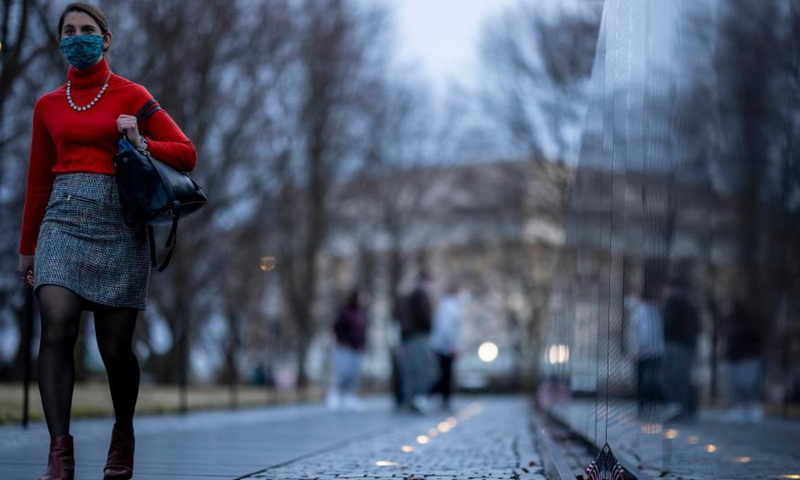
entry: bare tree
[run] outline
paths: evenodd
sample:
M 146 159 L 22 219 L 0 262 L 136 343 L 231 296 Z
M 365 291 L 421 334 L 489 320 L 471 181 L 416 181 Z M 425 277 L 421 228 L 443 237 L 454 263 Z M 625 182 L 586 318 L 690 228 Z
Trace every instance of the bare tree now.
M 721 9 L 717 46 L 714 62 L 718 83 L 716 106 L 720 120 L 720 138 L 715 167 L 721 190 L 735 200 L 737 219 L 734 235 L 739 245 L 739 264 L 744 291 L 740 293 L 750 304 L 771 344 L 782 346 L 767 354 L 768 375 L 774 375 L 780 363 L 787 375 L 791 362 L 790 353 L 800 342 L 789 325 L 781 325 L 780 316 L 787 316 L 796 326 L 798 306 L 795 300 L 800 287 L 796 280 L 800 267 L 797 226 L 800 221 L 800 166 L 796 149 L 798 138 L 797 113 L 800 108 L 800 78 L 798 74 L 800 12 L 796 5 L 771 1 L 755 4 L 726 5 Z
M 0 329 L 23 334 L 25 320 L 22 287 L 15 274 L 18 257 L 18 235 L 24 198 L 24 180 L 27 169 L 27 160 L 32 111 L 36 98 L 55 83 L 57 48 L 54 38 L 54 27 L 50 20 L 51 6 L 46 2 L 34 0 L 4 0 L 0 6 L 0 39 L 3 43 L 0 52 L 0 160 L 0 188 L 4 193 L 0 198 Z M 0 376 L 18 376 L 23 372 L 21 367 L 25 350 L 21 341 L 13 360 L 8 369 L 0 369 Z
M 434 116 L 429 109 L 424 87 L 419 84 L 404 84 L 399 81 L 387 81 L 382 94 L 376 94 L 377 101 L 370 117 L 370 138 L 362 180 L 366 188 L 366 197 L 373 200 L 369 204 L 374 215 L 374 221 L 367 224 L 363 235 L 373 235 L 372 242 L 376 240 L 374 232 L 380 232 L 388 242 L 387 275 L 386 295 L 390 302 L 390 311 L 394 316 L 399 310 L 398 301 L 400 285 L 410 263 L 414 262 L 413 251 L 408 244 L 412 227 L 416 222 L 417 236 L 421 225 L 417 221 L 420 217 L 431 213 L 431 205 L 423 205 L 428 190 L 444 160 L 432 150 L 433 134 L 436 130 Z
M 56 50 L 55 33 L 50 25 L 49 10 L 47 2 L 32 0 L 3 0 L 0 22 L 0 38 L 3 42 L 0 60 L 0 113 L 9 98 L 17 82 L 23 79 L 30 69 L 40 57 L 48 54 L 53 55 Z
M 585 2 L 580 10 L 561 7 L 555 12 L 548 12 L 540 6 L 526 3 L 513 7 L 487 25 L 481 45 L 481 55 L 486 77 L 482 96 L 483 108 L 497 127 L 497 131 L 523 155 L 559 161 L 570 160 L 575 151 L 582 119 L 587 107 L 587 85 L 594 58 L 599 30 L 602 2 Z
M 350 0 L 307 1 L 301 2 L 296 63 L 298 75 L 291 101 L 296 109 L 296 129 L 292 136 L 292 148 L 274 164 L 273 176 L 279 181 L 277 200 L 277 219 L 279 275 L 287 315 L 297 333 L 296 352 L 300 386 L 307 384 L 306 357 L 311 340 L 317 329 L 314 305 L 317 289 L 319 255 L 330 229 L 332 184 L 345 175 L 350 175 L 360 166 L 364 127 L 359 114 L 365 112 L 364 94 L 378 78 L 383 54 L 381 32 L 386 18 L 381 10 L 367 9 Z

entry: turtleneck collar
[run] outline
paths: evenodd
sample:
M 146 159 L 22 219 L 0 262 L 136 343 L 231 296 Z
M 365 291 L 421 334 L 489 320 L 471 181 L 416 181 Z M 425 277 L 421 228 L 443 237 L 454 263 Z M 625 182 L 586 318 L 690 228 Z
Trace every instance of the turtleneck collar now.
M 99 87 L 104 84 L 110 73 L 107 57 L 104 55 L 102 59 L 96 64 L 84 70 L 79 70 L 72 66 L 69 67 L 67 76 L 73 87 L 79 89 L 84 89 L 88 88 Z

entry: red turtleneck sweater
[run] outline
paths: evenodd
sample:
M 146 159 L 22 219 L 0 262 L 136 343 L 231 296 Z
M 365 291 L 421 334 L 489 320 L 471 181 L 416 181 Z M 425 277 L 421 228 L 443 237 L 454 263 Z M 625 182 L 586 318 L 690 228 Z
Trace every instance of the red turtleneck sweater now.
M 108 88 L 98 102 L 88 110 L 78 111 L 71 108 L 67 100 L 66 85 L 39 98 L 34 108 L 32 138 L 25 204 L 21 233 L 20 253 L 30 255 L 35 253 L 38 234 L 57 174 L 82 172 L 114 175 L 112 160 L 117 153 L 120 136 L 115 123 L 120 114 L 135 115 L 152 97 L 144 87 L 110 72 L 105 56 L 99 63 L 85 70 L 69 69 L 68 76 L 72 86 L 71 97 L 79 107 L 92 101 L 109 77 Z M 196 152 L 193 145 L 165 111 L 161 110 L 140 122 L 139 131 L 148 141 L 148 151 L 156 158 L 181 171 L 191 171 L 196 165 Z

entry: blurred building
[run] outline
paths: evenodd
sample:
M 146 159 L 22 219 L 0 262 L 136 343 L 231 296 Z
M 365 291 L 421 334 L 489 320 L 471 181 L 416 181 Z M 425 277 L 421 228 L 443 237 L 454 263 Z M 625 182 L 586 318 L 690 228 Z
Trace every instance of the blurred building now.
M 465 351 L 459 363 L 459 377 L 463 386 L 477 388 L 488 386 L 506 388 L 531 381 L 535 364 L 532 353 L 539 348 L 540 326 L 546 315 L 555 260 L 564 240 L 563 209 L 572 172 L 566 165 L 542 160 L 527 160 L 426 167 L 396 175 L 365 180 L 342 186 L 342 200 L 321 266 L 322 272 L 321 298 L 327 298 L 332 305 L 351 285 L 360 284 L 372 294 L 371 325 L 366 374 L 379 381 L 388 380 L 391 367 L 389 351 L 398 342 L 392 304 L 411 290 L 415 274 L 423 267 L 433 275 L 438 297 L 450 282 L 459 281 L 470 293 L 471 299 L 465 318 Z M 330 337 L 322 334 L 312 351 L 312 376 L 324 377 Z M 478 348 L 487 341 L 498 346 L 498 357 L 489 363 L 479 359 Z M 376 202 L 386 201 L 382 208 L 376 208 Z M 393 192 L 388 197 L 375 192 Z

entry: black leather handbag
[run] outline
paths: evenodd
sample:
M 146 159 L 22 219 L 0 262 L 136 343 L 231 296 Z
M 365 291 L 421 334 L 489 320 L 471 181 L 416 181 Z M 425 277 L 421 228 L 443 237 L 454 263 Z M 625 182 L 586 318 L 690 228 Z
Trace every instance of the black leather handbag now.
M 130 226 L 147 225 L 150 245 L 151 263 L 153 268 L 160 272 L 166 270 L 176 246 L 178 221 L 196 211 L 206 204 L 208 199 L 201 187 L 188 175 L 177 170 L 156 159 L 146 150 L 135 148 L 124 136 L 120 141 L 120 150 L 113 160 L 120 201 L 125 223 Z M 169 251 L 161 264 L 158 263 L 153 225 L 172 224 L 165 246 Z M 144 119 L 161 109 L 155 100 L 150 100 L 136 115 L 138 120 Z

